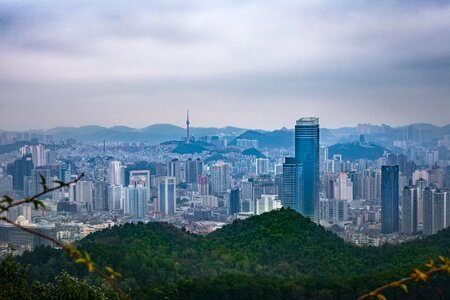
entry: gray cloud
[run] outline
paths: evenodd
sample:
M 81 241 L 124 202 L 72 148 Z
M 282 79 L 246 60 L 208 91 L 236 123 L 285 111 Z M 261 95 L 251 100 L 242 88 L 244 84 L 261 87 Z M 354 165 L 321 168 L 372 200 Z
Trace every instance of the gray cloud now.
M 425 121 L 441 124 L 448 122 L 444 112 L 450 110 L 450 6 L 448 2 L 382 1 L 303 1 L 299 3 L 288 1 L 172 1 L 152 1 L 148 3 L 97 1 L 88 4 L 75 1 L 41 1 L 19 2 L 0 1 L 0 128 L 6 129 L 88 124 L 145 126 L 155 122 L 171 122 L 181 124 L 185 108 L 189 105 L 198 125 L 236 125 L 250 127 L 273 128 L 292 125 L 297 117 L 308 114 L 321 116 L 322 125 L 336 127 L 364 122 L 400 124 Z

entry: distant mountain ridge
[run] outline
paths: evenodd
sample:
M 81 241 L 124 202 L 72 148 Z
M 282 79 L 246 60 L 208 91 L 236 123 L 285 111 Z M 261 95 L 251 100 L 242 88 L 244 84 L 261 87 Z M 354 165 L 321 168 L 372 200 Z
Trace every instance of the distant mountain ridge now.
M 120 142 L 136 142 L 159 143 L 174 140 L 180 140 L 186 136 L 186 128 L 170 124 L 155 124 L 142 128 L 134 128 L 126 126 L 120 126 L 106 127 L 95 125 L 76 127 L 57 127 L 47 130 L 33 130 L 29 132 L 37 134 L 52 134 L 55 141 L 73 138 L 86 142 Z M 216 135 L 229 139 L 230 145 L 236 145 L 236 139 L 257 139 L 261 147 L 268 148 L 279 147 L 290 148 L 294 146 L 294 129 L 283 128 L 278 130 L 268 131 L 257 129 L 249 129 L 230 126 L 220 128 L 212 127 L 190 127 L 190 135 L 197 137 Z M 450 134 L 450 124 L 441 127 L 426 123 L 417 123 L 404 126 L 392 127 L 384 124 L 380 126 L 365 124 L 372 127 L 373 131 L 365 134 L 371 141 L 379 143 L 384 147 L 391 146 L 394 140 L 408 139 L 414 141 L 429 143 Z M 320 138 L 322 144 L 330 145 L 340 143 L 350 143 L 359 139 L 358 127 L 343 127 L 338 129 L 320 128 Z
M 124 126 L 115 126 L 109 128 L 95 125 L 91 125 L 79 127 L 57 127 L 49 130 L 39 131 L 41 133 L 54 135 L 55 140 L 74 138 L 87 142 L 101 142 L 105 140 L 109 142 L 141 142 L 158 143 L 173 140 L 181 140 L 186 134 L 185 128 L 170 124 L 154 124 L 140 129 Z M 243 128 L 228 126 L 223 128 L 207 127 L 190 127 L 190 134 L 197 137 L 210 135 L 231 136 L 236 136 L 247 130 Z

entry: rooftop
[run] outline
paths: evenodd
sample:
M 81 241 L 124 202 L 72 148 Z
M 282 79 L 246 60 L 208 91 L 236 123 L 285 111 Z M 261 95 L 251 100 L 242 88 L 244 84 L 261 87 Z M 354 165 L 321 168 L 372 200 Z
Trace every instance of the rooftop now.
M 297 120 L 296 125 L 319 125 L 319 118 L 315 117 L 304 117 Z

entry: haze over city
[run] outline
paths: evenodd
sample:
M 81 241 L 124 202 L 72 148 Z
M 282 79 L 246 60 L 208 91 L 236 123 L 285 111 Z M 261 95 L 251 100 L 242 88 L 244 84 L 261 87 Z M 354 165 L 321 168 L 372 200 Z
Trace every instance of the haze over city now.
M 292 128 L 298 116 L 319 116 L 322 126 L 334 128 L 365 123 L 400 125 L 422 122 L 444 125 L 448 123 L 447 112 L 450 108 L 450 7 L 447 1 L 380 1 L 375 4 L 370 1 L 304 1 L 297 3 L 286 1 L 267 2 L 215 1 L 188 3 L 181 1 L 154 1 L 150 3 L 133 3 L 94 1 L 88 4 L 75 1 L 0 1 L 0 128 L 6 130 L 21 130 L 62 126 L 102 125 L 107 126 L 123 125 L 140 128 L 156 123 L 183 125 L 187 106 L 191 111 L 193 127 L 206 126 L 234 126 L 272 130 L 284 127 Z
M 450 0 L 418 1 L 267 0 L 151 1 L 0 0 L 0 300 L 54 299 L 137 299 L 200 300 L 223 299 L 255 300 L 302 299 L 450 299 Z

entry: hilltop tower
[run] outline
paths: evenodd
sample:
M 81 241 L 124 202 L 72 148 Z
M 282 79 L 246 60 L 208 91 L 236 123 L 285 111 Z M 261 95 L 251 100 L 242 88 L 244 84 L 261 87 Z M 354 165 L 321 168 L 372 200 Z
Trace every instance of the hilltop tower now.
M 186 128 L 187 130 L 186 135 L 187 133 L 186 138 L 186 142 L 189 143 L 190 139 L 190 127 L 189 114 L 189 110 L 187 110 Z

